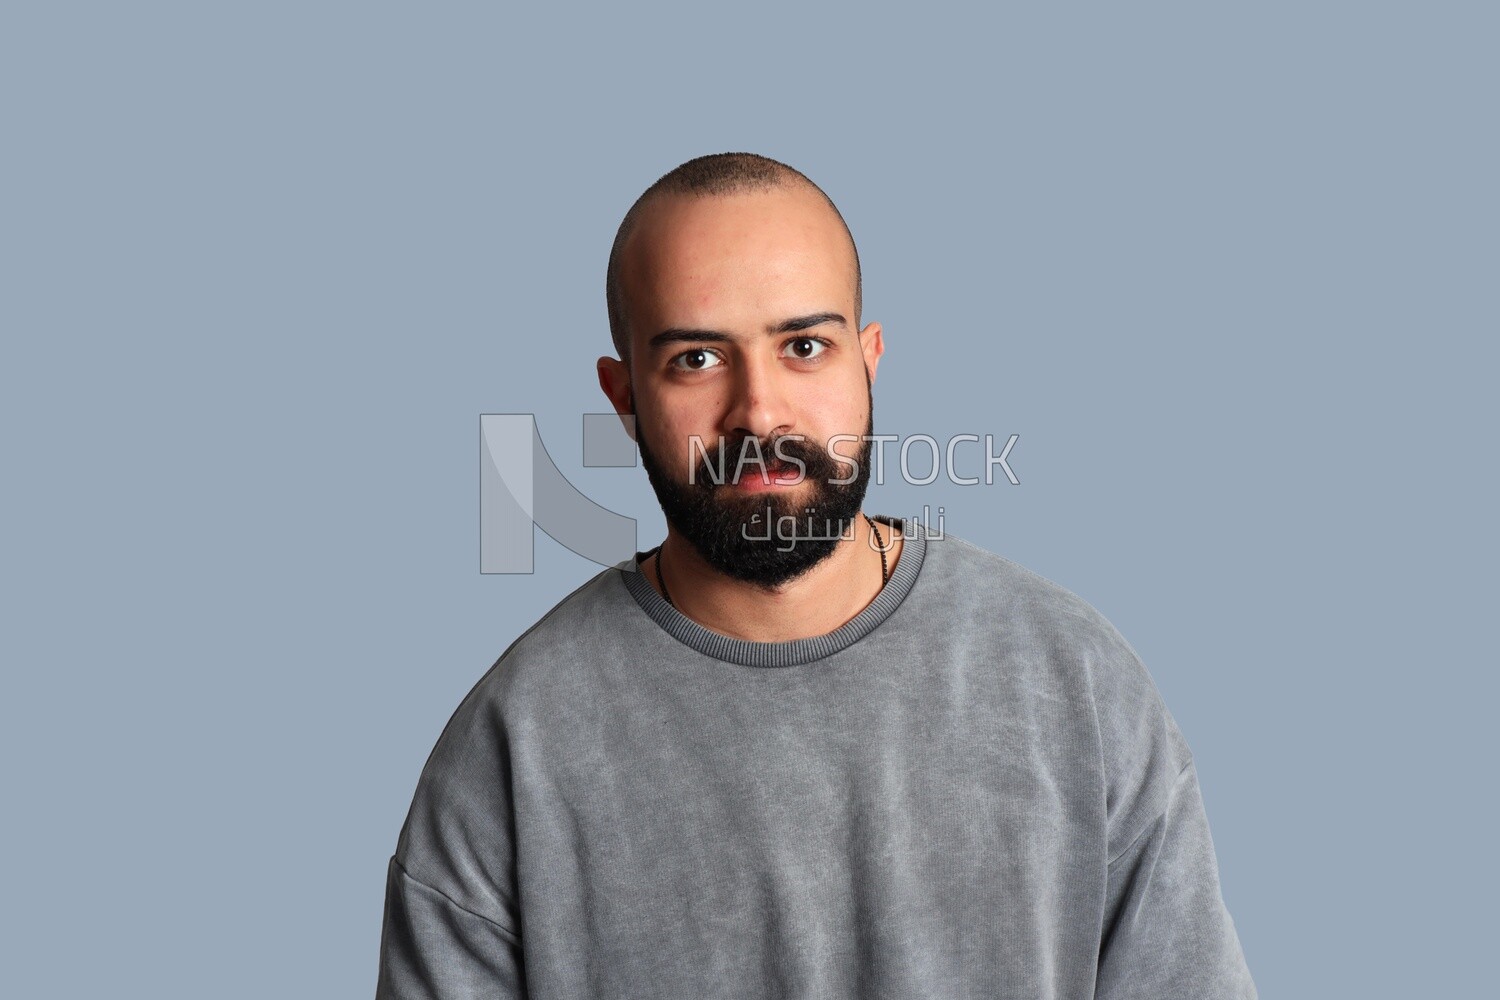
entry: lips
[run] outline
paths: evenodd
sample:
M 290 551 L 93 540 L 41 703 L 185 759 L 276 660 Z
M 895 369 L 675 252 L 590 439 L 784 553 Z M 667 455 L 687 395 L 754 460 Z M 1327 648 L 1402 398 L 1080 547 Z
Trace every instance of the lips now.
M 763 489 L 775 486 L 795 486 L 804 480 L 804 474 L 797 465 L 775 461 L 768 461 L 763 468 L 757 463 L 747 463 L 743 469 L 736 486 L 746 489 Z
M 786 463 L 775 462 L 768 465 L 767 472 L 772 482 L 782 485 L 793 485 L 801 480 L 801 472 L 797 466 Z

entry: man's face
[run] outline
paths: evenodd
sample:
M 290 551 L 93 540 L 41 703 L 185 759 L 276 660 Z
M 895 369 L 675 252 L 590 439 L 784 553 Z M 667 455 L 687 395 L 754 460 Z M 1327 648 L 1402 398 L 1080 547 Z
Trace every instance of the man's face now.
M 869 475 L 869 435 L 872 431 L 871 384 L 882 348 L 878 323 L 856 332 L 853 253 L 841 223 L 817 192 L 791 185 L 771 191 L 699 198 L 669 197 L 650 206 L 626 245 L 620 275 L 632 340 L 628 393 L 644 465 L 670 524 L 718 570 L 741 579 L 769 586 L 796 577 L 828 555 L 859 513 Z M 844 461 L 829 456 L 830 442 Z

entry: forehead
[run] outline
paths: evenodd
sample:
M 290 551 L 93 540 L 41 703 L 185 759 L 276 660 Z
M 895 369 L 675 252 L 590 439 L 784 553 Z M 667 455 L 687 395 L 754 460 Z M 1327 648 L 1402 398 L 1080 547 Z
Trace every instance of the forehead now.
M 620 264 L 621 285 L 639 337 L 642 326 L 722 323 L 740 318 L 753 323 L 787 310 L 788 315 L 828 309 L 849 309 L 854 297 L 854 261 L 851 243 L 837 215 L 818 192 L 802 185 L 789 185 L 769 190 L 706 196 L 665 196 L 646 204 L 626 243 Z

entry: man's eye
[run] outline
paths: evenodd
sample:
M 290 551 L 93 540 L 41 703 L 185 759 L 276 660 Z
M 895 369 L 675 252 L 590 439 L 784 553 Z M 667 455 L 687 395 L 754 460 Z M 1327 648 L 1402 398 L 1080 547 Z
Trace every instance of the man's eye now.
M 692 371 L 703 371 L 723 362 L 714 352 L 702 349 L 695 349 L 676 356 L 672 361 L 673 366 L 681 370 Z
M 803 337 L 794 339 L 787 344 L 787 351 L 790 356 L 802 360 L 818 357 L 829 344 L 820 338 Z

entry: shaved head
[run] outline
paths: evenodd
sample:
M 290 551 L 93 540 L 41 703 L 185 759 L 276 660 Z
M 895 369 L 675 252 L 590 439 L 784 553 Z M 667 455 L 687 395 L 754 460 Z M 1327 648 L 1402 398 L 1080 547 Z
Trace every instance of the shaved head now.
M 837 219 L 847 237 L 851 257 L 855 307 L 854 326 L 858 330 L 862 301 L 862 277 L 857 248 L 846 223 L 831 199 L 807 177 L 790 166 L 757 154 L 738 152 L 706 155 L 685 162 L 660 178 L 641 195 L 626 214 L 618 230 L 611 250 L 606 277 L 606 298 L 611 335 L 619 358 L 628 364 L 631 359 L 631 336 L 620 272 L 630 239 L 651 207 L 671 198 L 700 198 L 769 191 L 786 187 L 802 187 L 817 193 Z

